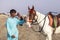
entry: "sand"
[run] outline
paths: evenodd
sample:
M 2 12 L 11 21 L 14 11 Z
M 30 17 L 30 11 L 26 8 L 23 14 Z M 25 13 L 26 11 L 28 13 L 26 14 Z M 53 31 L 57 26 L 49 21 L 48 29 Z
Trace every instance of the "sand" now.
M 19 26 L 17 27 L 19 31 L 19 40 L 45 40 L 45 36 L 42 33 L 39 32 L 35 32 L 35 31 L 38 31 L 39 27 L 38 25 L 33 25 L 32 27 L 33 27 L 34 30 L 32 30 L 32 28 L 28 28 L 28 26 L 25 24 L 23 26 Z M 0 40 L 7 40 L 7 30 L 5 24 L 7 18 L 7 16 L 0 16 Z M 55 34 L 53 35 L 53 40 L 60 40 L 60 34 Z M 34 30 L 36 30 L 34 31 Z

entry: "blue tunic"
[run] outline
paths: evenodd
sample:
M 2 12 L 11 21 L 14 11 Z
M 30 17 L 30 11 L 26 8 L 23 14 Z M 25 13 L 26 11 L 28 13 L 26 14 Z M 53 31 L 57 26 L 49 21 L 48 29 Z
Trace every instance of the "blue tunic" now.
M 17 18 L 13 17 L 15 18 L 9 17 L 7 20 L 6 24 L 7 30 L 7 40 L 18 40 L 18 32 L 19 34 L 17 27 L 17 26 L 20 22 Z M 13 35 L 16 37 L 14 38 L 10 37 Z
M 24 20 L 20 20 L 20 23 L 18 24 L 23 24 L 24 22 Z

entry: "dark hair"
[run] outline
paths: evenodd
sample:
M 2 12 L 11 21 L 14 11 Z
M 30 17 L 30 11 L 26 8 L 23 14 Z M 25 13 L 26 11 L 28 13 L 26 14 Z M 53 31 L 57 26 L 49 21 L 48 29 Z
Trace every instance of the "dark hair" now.
M 10 15 L 12 13 L 16 13 L 16 10 L 15 9 L 11 9 L 10 11 Z
M 53 12 L 49 12 L 48 15 L 49 15 L 53 18 L 55 16 L 51 13 Z
M 49 15 L 52 15 L 52 12 L 48 12 Z

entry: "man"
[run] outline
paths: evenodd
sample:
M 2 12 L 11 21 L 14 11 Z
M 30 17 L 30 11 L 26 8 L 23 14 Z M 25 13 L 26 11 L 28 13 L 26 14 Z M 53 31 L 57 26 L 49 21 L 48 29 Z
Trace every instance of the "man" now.
M 17 26 L 20 22 L 19 19 L 18 19 L 14 16 L 16 16 L 16 10 L 12 9 L 11 11 L 10 9 L 10 14 L 11 16 L 7 19 L 6 23 L 7 33 L 7 40 L 18 40 L 18 32 L 19 34 L 17 27 Z

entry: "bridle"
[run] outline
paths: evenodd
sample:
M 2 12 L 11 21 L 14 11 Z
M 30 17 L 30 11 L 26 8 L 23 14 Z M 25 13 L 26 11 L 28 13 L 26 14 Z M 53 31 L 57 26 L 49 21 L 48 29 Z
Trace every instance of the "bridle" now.
M 40 31 L 36 31 L 38 32 L 41 32 L 43 29 L 45 24 L 46 18 L 48 16 L 46 16 L 38 23 L 38 20 L 37 22 L 38 17 L 36 14 L 36 11 L 34 9 L 34 5 L 31 10 L 29 7 L 28 7 L 30 15 L 32 16 L 32 20 L 31 18 L 33 24 L 34 23 L 36 22 L 39 24 L 43 21 L 44 20 L 43 26 L 42 27 Z M 35 17 L 35 16 L 37 16 L 37 18 L 36 20 Z M 40 25 L 39 25 L 39 29 L 40 29 Z M 34 14 L 34 15 L 33 16 L 33 14 Z M 34 20 L 36 21 L 33 21 Z M 35 31 L 35 30 L 34 29 L 34 31 Z

